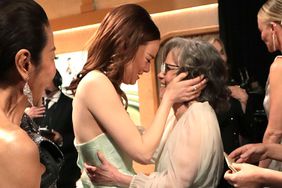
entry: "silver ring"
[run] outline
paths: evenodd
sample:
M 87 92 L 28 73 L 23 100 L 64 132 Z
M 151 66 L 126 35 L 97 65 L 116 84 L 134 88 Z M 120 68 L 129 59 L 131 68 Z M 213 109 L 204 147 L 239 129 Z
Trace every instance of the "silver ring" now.
M 193 91 L 196 91 L 197 89 L 197 87 L 195 86 L 193 86 Z

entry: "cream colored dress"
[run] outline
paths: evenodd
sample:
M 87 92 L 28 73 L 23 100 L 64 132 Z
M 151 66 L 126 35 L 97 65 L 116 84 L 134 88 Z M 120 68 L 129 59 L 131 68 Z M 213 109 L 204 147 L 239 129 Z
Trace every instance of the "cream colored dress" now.
M 155 154 L 156 167 L 156 171 L 149 176 L 143 174 L 139 174 L 133 177 L 130 186 L 132 188 L 153 188 L 157 187 L 162 188 L 180 188 L 193 187 L 197 188 L 202 187 L 217 187 L 218 184 L 223 172 L 223 166 L 224 162 L 223 153 L 223 148 L 220 131 L 215 112 L 208 102 L 201 103 L 199 102 L 194 102 L 176 123 L 175 117 L 169 116 L 168 120 L 168 124 L 175 124 L 167 138 L 167 141 L 162 143 L 158 149 L 159 154 Z M 168 126 L 169 129 L 172 126 Z

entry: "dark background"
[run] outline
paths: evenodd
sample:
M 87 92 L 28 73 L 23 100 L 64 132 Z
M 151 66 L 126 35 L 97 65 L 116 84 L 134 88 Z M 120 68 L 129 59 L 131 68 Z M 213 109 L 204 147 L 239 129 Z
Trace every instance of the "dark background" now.
M 269 70 L 270 65 L 274 59 L 277 54 L 270 54 L 260 36 L 260 32 L 257 25 L 257 14 L 260 8 L 267 0 L 218 0 L 219 8 L 219 20 L 220 36 L 224 43 L 226 50 L 228 58 L 228 62 L 231 67 L 231 72 L 232 76 L 236 81 L 240 82 L 241 80 L 238 70 L 245 67 L 249 73 L 251 81 L 257 80 L 264 89 L 267 78 Z
M 268 76 L 270 66 L 274 59 L 280 52 L 274 53 L 269 53 L 266 46 L 261 38 L 257 23 L 257 14 L 262 5 L 267 1 L 265 0 L 218 0 L 219 28 L 220 32 L 220 36 L 225 46 L 228 59 L 228 65 L 231 67 L 230 74 L 233 79 L 234 84 L 243 85 L 249 95 L 246 113 L 249 121 L 249 130 L 252 134 L 249 139 L 250 142 L 261 142 L 267 123 L 267 118 L 263 106 L 263 102 L 265 91 L 265 86 Z M 260 89 L 252 87 L 252 83 L 256 82 L 260 85 Z M 246 85 L 246 75 L 244 75 L 246 69 L 250 78 Z M 239 74 L 241 69 L 241 75 Z

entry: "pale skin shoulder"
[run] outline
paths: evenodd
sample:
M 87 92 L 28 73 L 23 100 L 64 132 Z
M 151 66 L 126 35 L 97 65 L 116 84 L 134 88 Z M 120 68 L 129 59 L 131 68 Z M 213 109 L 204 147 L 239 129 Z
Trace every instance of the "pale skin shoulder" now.
M 9 125 L 9 128 L 1 128 L 0 133 L 0 152 L 1 150 L 0 159 L 0 187 L 8 187 L 12 188 L 25 187 L 36 188 L 40 187 L 41 175 L 45 172 L 45 167 L 40 162 L 38 147 L 36 145 L 29 137 L 24 131 L 15 125 Z

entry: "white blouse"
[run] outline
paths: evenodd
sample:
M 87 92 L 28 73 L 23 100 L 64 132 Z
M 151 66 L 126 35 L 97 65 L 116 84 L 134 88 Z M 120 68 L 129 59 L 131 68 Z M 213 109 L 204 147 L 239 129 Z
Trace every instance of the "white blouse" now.
M 199 102 L 194 102 L 186 111 L 177 122 L 173 113 L 169 115 L 167 124 L 176 124 L 167 137 L 167 140 L 162 147 L 161 145 L 158 149 L 160 155 L 155 155 L 157 163 L 155 172 L 148 176 L 141 173 L 133 177 L 130 186 L 132 188 L 144 188 L 148 187 L 153 188 L 157 187 L 161 188 L 208 187 L 216 187 L 220 181 L 223 171 L 224 158 L 223 155 L 223 148 L 220 131 L 215 112 L 208 102 L 201 103 Z M 170 129 L 171 129 L 171 126 L 166 126 Z

